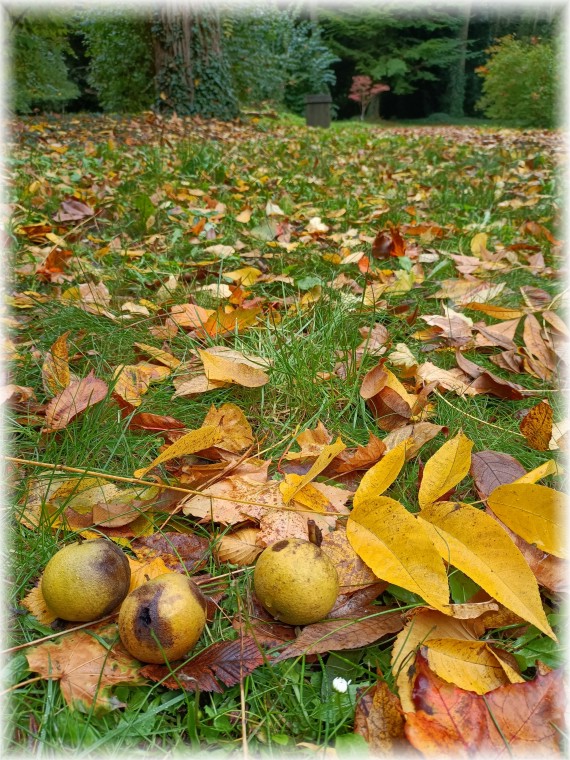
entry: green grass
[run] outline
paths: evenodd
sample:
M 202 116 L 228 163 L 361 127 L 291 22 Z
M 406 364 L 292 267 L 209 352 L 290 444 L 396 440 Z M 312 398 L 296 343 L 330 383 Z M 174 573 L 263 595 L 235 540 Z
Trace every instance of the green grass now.
M 171 304 L 194 300 L 207 308 L 216 303 L 197 287 L 224 280 L 224 273 L 250 264 L 291 280 L 255 283 L 250 296 L 274 302 L 280 318 L 233 336 L 207 340 L 272 360 L 271 382 L 258 390 L 232 386 L 190 398 L 173 398 L 172 378 L 150 387 L 137 411 L 174 416 L 190 428 L 199 427 L 209 408 L 229 401 L 243 409 L 265 456 L 275 465 L 297 434 L 320 423 L 350 446 L 367 443 L 369 433 L 384 437 L 359 393 L 363 375 L 378 362 L 371 354 L 356 362 L 361 328 L 383 323 L 393 344 L 406 343 L 416 358 L 446 368 L 455 367 L 454 351 L 429 349 L 413 335 L 426 324 L 419 318 L 409 325 L 405 316 L 443 313 L 441 301 L 432 297 L 445 279 L 459 277 L 449 254 L 470 255 L 470 241 L 477 232 L 488 232 L 490 247 L 523 241 L 538 245 L 549 267 L 560 265 L 548 241 L 521 236 L 520 225 L 532 219 L 553 229 L 557 188 L 553 155 L 537 133 L 468 128 L 394 129 L 385 124 L 335 123 L 329 131 L 309 130 L 296 118 L 261 119 L 238 135 L 219 133 L 213 138 L 194 130 L 163 143 L 144 136 L 124 145 L 120 123 L 112 141 L 100 137 L 97 117 L 59 118 L 52 126 L 47 118 L 28 119 L 25 124 L 43 123 L 47 145 L 24 131 L 7 162 L 13 174 L 12 271 L 7 280 L 10 293 L 33 291 L 47 297 L 32 309 L 11 309 L 19 324 L 11 333 L 21 357 L 11 365 L 10 382 L 33 388 L 40 405 L 50 400 L 42 385 L 43 358 L 57 337 L 68 330 L 72 372 L 83 378 L 90 370 L 110 384 L 117 365 L 137 362 L 136 341 L 165 349 L 184 362 L 203 343 L 182 331 L 165 342 L 148 331 L 163 322 Z M 117 686 L 113 694 L 129 707 L 104 714 L 69 710 L 55 681 L 34 680 L 21 651 L 5 664 L 4 683 L 10 694 L 5 746 L 12 752 L 81 757 L 102 753 L 167 756 L 192 749 L 223 755 L 241 750 L 241 697 L 239 684 L 219 694 L 167 690 L 159 684 Z M 390 654 L 393 636 L 369 647 L 289 660 L 257 669 L 243 681 L 243 698 L 247 706 L 247 740 L 250 751 L 267 756 L 313 753 L 300 745 L 351 747 L 356 690 L 375 683 L 377 667 L 391 685 Z M 42 419 L 17 408 L 6 413 L 5 428 L 13 456 L 128 477 L 155 458 L 164 439 L 158 434 L 130 432 L 111 397 L 92 407 L 57 434 L 42 433 Z M 421 245 L 440 254 L 439 263 L 424 265 L 425 279 L 405 294 L 386 294 L 387 309 L 364 306 L 360 294 L 330 286 L 342 272 L 363 288 L 368 283 L 356 265 L 331 262 L 348 230 L 371 238 L 388 224 L 447 224 L 449 235 Z M 517 413 L 547 396 L 558 420 L 564 413 L 556 388 L 526 374 L 515 377 L 497 368 L 485 353 L 469 351 L 467 357 L 500 376 L 536 392 L 530 400 L 510 401 L 485 395 L 463 398 L 449 393 L 432 397 L 431 421 L 447 427 L 449 438 L 462 429 L 477 450 L 490 449 L 511 454 L 529 471 L 553 456 L 528 447 L 519 433 Z M 51 555 L 75 536 L 71 530 L 30 529 L 14 518 L 9 529 L 11 568 L 7 595 L 10 608 L 7 646 L 16 646 L 54 632 L 20 606 Z M 38 252 L 18 227 L 50 220 L 64 198 L 76 190 L 101 211 L 94 225 L 66 239 L 72 255 L 62 283 L 45 282 L 25 269 Z M 146 299 L 158 307 L 149 315 L 122 322 L 63 304 L 60 293 L 76 283 L 103 281 L 109 290 L 114 315 L 125 302 Z M 252 593 L 252 567 L 233 575 L 220 610 L 198 648 L 234 637 L 230 623 Z M 421 466 L 448 439 L 442 432 L 406 465 L 388 493 L 415 513 Z M 245 234 L 264 221 L 267 200 L 278 204 L 289 217 L 298 246 L 291 251 Z M 508 284 L 497 305 L 521 306 L 520 286 L 537 286 L 555 295 L 556 281 L 516 267 L 491 279 Z M 17 473 L 12 504 L 17 518 L 34 478 L 69 479 L 29 466 Z M 214 547 L 223 530 L 179 516 L 169 524 L 207 537 Z M 331 227 L 327 237 L 297 241 L 310 219 L 318 215 Z M 381 598 L 386 604 L 421 604 L 420 598 L 393 586 Z M 498 205 L 523 196 L 529 180 L 539 184 L 538 201 L 533 206 Z M 453 570 L 454 601 L 465 601 L 472 582 Z M 198 194 L 184 196 L 186 190 L 200 191 L 227 207 L 219 220 Z M 212 244 L 233 245 L 237 252 L 217 262 L 205 249 Z M 215 238 L 198 238 L 189 229 L 205 216 Z M 456 496 L 473 503 L 477 498 L 469 476 L 460 485 Z M 321 285 L 321 298 L 306 308 L 299 301 L 316 282 Z M 179 277 L 177 287 L 158 304 L 159 287 L 172 275 Z M 332 691 L 332 680 L 339 674 L 351 682 L 346 695 Z M 214 561 L 213 554 L 206 570 L 215 576 L 237 569 Z M 345 363 L 345 376 L 320 380 L 317 373 L 333 373 L 338 362 Z M 234 219 L 246 204 L 254 209 L 247 226 Z M 402 262 L 390 258 L 375 265 L 397 271 Z M 68 153 L 49 152 L 53 139 L 68 147 Z M 82 148 L 87 137 L 97 146 L 90 156 Z M 370 252 L 370 242 L 361 241 L 355 249 Z M 153 522 L 159 527 L 167 515 L 157 512 Z M 473 321 L 491 319 L 466 310 Z M 510 642 L 516 654 L 528 644 Z M 143 250 L 130 259 L 121 250 Z M 558 487 L 557 477 L 542 482 Z

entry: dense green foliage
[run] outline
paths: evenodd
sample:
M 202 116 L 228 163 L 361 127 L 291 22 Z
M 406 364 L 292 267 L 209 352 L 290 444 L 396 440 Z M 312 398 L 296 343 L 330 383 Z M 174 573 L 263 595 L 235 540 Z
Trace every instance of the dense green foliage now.
M 95 90 L 103 110 L 119 112 L 136 112 L 151 107 L 155 97 L 153 77 L 152 40 L 148 19 L 121 11 L 105 9 L 92 12 L 78 24 L 85 41 L 86 51 L 89 58 L 88 82 Z
M 488 117 L 528 127 L 553 127 L 557 118 L 556 107 L 559 79 L 555 47 L 553 41 L 540 41 L 533 39 L 527 42 L 509 35 L 502 38 L 489 49 L 490 57 L 485 66 L 479 68 L 478 72 L 483 79 L 483 95 L 477 105 Z
M 42 107 L 56 110 L 70 100 L 78 95 L 79 91 L 77 87 L 69 78 L 66 58 L 71 52 L 67 39 L 69 28 L 68 22 L 63 18 L 55 14 L 35 14 L 25 13 L 12 19 L 8 37 L 11 55 L 11 74 L 8 100 L 13 109 L 21 113 L 28 113 L 35 107 Z
M 277 105 L 284 105 L 294 112 L 301 113 L 304 107 L 304 94 L 328 92 L 335 79 L 332 64 L 338 60 L 323 41 L 319 27 L 314 23 L 297 19 L 291 11 L 270 10 L 262 8 L 247 13 L 230 11 L 225 18 L 224 25 L 228 55 L 230 61 L 235 91 L 243 104 L 255 105 L 263 101 L 270 101 Z

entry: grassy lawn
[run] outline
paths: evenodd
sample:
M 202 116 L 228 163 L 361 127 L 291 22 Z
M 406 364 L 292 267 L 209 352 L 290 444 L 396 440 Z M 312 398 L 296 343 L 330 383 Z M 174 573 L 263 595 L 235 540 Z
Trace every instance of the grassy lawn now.
M 71 706 L 57 680 L 36 675 L 21 645 L 49 636 L 65 645 L 66 630 L 74 626 L 23 606 L 52 554 L 78 537 L 111 536 L 136 563 L 145 561 L 140 548 L 152 536 L 179 534 L 204 550 L 189 572 L 215 601 L 215 612 L 191 657 L 212 645 L 236 639 L 236 621 L 260 635 L 252 585 L 255 552 L 243 561 L 220 549 L 226 537 L 245 527 L 259 532 L 260 518 L 217 520 L 184 513 L 179 500 L 193 494 L 165 490 L 141 516 L 110 528 L 94 518 L 80 492 L 94 472 L 127 479 L 107 482 L 145 494 L 149 486 L 128 482 L 183 433 L 200 428 L 212 407 L 240 409 L 250 428 L 250 443 L 232 450 L 202 450 L 174 458 L 142 476 L 192 492 L 204 490 L 241 467 L 252 484 L 249 502 L 259 502 L 254 477 L 268 465 L 268 483 L 308 472 L 316 457 L 289 458 L 299 434 L 323 424 L 332 442 L 339 437 L 350 450 L 367 444 L 371 434 L 382 440 L 392 433 L 360 394 L 364 377 L 382 360 L 412 394 L 426 386 L 412 366 L 408 374 L 390 355 L 403 343 L 419 367 L 427 362 L 461 376 L 455 348 L 482 368 L 525 389 L 518 397 L 453 392 L 436 382 L 422 411 L 407 422 L 427 421 L 442 427 L 405 464 L 387 494 L 417 514 L 417 493 L 426 462 L 461 430 L 473 443 L 473 453 L 490 450 L 514 457 L 527 472 L 557 457 L 559 451 L 532 447 L 519 429 L 525 412 L 546 398 L 558 424 L 564 417 L 558 365 L 544 373 L 525 363 L 517 374 L 492 361 L 506 346 L 483 340 L 476 326 L 459 345 L 450 331 L 435 332 L 421 317 L 445 317 L 447 307 L 484 329 L 515 318 L 477 309 L 490 305 L 522 313 L 511 340 L 519 357 L 526 356 L 524 319 L 533 313 L 553 340 L 544 312 L 560 313 L 558 271 L 562 265 L 559 238 L 560 189 L 556 170 L 563 139 L 555 132 L 440 126 L 417 127 L 335 123 L 330 130 L 311 130 L 290 120 L 252 118 L 235 125 L 187 119 L 159 120 L 149 114 L 130 119 L 91 116 L 35 117 L 12 123 L 9 155 L 11 219 L 7 231 L 11 260 L 6 272 L 5 351 L 10 389 L 4 405 L 7 453 L 28 463 L 7 463 L 11 510 L 7 531 L 11 560 L 7 597 L 9 618 L 4 684 L 8 700 L 5 745 L 11 751 L 37 755 L 142 754 L 161 756 L 188 749 L 275 755 L 334 747 L 339 757 L 366 749 L 365 740 L 353 733 L 357 699 L 381 677 L 397 692 L 391 660 L 396 632 L 364 645 L 272 660 L 290 641 L 260 642 L 266 662 L 217 690 L 190 690 L 138 673 L 107 690 L 107 710 L 87 703 Z M 182 382 L 204 374 L 198 351 L 223 346 L 261 361 L 270 381 L 252 388 L 234 381 L 185 395 L 175 395 Z M 103 398 L 59 426 L 49 423 L 49 403 L 66 385 L 45 363 L 64 333 L 69 384 L 93 374 L 107 386 Z M 551 668 L 561 664 L 560 646 L 534 628 L 534 638 L 512 622 L 489 629 L 483 636 L 510 654 L 525 681 L 536 675 L 533 652 Z M 343 490 L 348 509 L 338 510 L 336 526 L 345 528 L 350 499 L 371 460 L 364 468 L 315 480 Z M 420 596 L 393 583 L 377 594 L 375 606 L 408 609 L 426 606 Z M 125 392 L 117 379 L 121 367 L 141 364 L 162 374 Z M 450 566 L 452 602 L 464 602 L 480 590 L 479 585 Z M 85 630 L 112 653 L 119 644 L 115 619 Z M 484 507 L 471 472 L 458 485 L 453 498 Z M 559 594 L 540 584 L 545 612 L 554 627 L 559 617 Z M 480 284 L 488 296 L 461 300 L 449 281 Z M 252 543 L 289 535 L 273 514 Z M 191 326 L 174 316 L 184 303 L 207 324 Z M 381 349 L 366 335 L 380 325 L 388 332 Z M 560 478 L 551 470 L 540 485 L 560 489 Z M 154 425 L 131 424 L 140 414 L 157 415 Z M 332 688 L 338 676 L 349 682 L 345 693 Z M 167 565 L 182 550 L 159 551 Z M 401 239 L 404 255 L 392 255 Z

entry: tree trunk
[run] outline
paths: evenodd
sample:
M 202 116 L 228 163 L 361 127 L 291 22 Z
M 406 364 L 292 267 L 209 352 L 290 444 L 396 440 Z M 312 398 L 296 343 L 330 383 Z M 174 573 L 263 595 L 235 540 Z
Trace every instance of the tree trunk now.
M 160 108 L 183 114 L 199 114 L 208 118 L 232 119 L 239 114 L 238 104 L 232 88 L 230 70 L 224 49 L 219 15 L 214 5 L 201 3 L 199 10 L 187 4 L 183 5 L 166 0 L 154 14 L 153 32 L 155 73 Z
M 471 9 L 469 2 L 465 7 L 464 14 L 464 20 L 458 36 L 459 43 L 457 60 L 451 72 L 449 103 L 449 112 L 451 116 L 458 117 L 464 117 L 465 83 L 465 69 Z

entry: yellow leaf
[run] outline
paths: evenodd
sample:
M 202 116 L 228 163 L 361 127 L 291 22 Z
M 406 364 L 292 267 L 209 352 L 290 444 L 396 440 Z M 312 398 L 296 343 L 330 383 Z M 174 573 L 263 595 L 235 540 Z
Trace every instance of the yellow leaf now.
M 482 252 L 486 251 L 486 247 L 488 236 L 486 233 L 478 233 L 472 238 L 470 248 L 471 246 L 471 251 L 475 256 L 479 256 Z
M 284 504 L 287 504 L 295 495 L 299 491 L 308 483 L 324 470 L 337 455 L 346 448 L 346 447 L 339 436 L 335 442 L 324 447 L 322 451 L 309 470 L 305 475 L 291 480 L 287 479 L 279 484 L 279 488 L 283 497 Z
M 259 357 L 248 357 L 238 351 L 221 346 L 203 350 L 198 349 L 204 367 L 205 373 L 209 381 L 233 383 L 247 387 L 259 387 L 264 385 L 269 381 L 269 377 L 259 366 L 267 366 L 267 362 Z
M 252 266 L 249 266 L 229 272 L 224 272 L 223 276 L 230 279 L 234 282 L 236 282 L 242 286 L 246 287 L 254 284 L 261 275 L 262 271 Z
M 563 514 L 565 498 L 564 494 L 548 487 L 531 483 L 518 482 L 499 486 L 488 497 L 487 503 L 500 520 L 506 524 L 512 531 L 541 550 L 562 558 L 566 557 L 564 545 L 564 528 Z
M 141 396 L 146 393 L 151 383 L 156 382 L 160 382 L 170 375 L 170 370 L 166 367 L 142 362 L 136 365 L 120 365 L 115 371 L 114 375 L 115 383 L 113 387 L 113 391 L 130 404 L 135 407 L 141 404 Z
M 411 440 L 407 439 L 391 450 L 386 453 L 381 460 L 368 470 L 363 477 L 353 498 L 353 504 L 355 508 L 362 502 L 382 495 L 393 482 L 400 472 L 405 462 L 406 448 L 411 445 Z
M 483 641 L 469 641 L 446 638 L 429 639 L 426 645 L 428 652 L 428 665 L 435 673 L 446 681 L 467 690 L 482 694 L 509 683 L 520 683 L 525 681 L 521 676 L 512 666 L 507 668 L 505 663 L 496 656 L 492 648 Z
M 146 559 L 134 559 L 127 555 L 131 571 L 131 578 L 130 582 L 129 593 L 150 580 L 166 573 L 175 572 L 167 566 L 161 557 Z
M 463 572 L 487 592 L 490 596 L 521 617 L 531 623 L 556 641 L 555 636 L 549 625 L 542 607 L 537 582 L 524 557 L 503 529 L 490 515 L 469 505 L 451 502 L 441 502 L 424 507 L 418 519 L 425 528 L 435 547 L 445 561 Z
M 177 457 L 185 456 L 209 448 L 217 443 L 221 437 L 221 432 L 219 428 L 209 425 L 207 425 L 189 432 L 176 441 L 164 451 L 148 466 L 135 471 L 134 477 L 141 478 L 150 470 L 159 464 Z
M 152 358 L 171 369 L 176 369 L 181 363 L 181 361 L 169 353 L 150 345 L 142 343 L 134 343 L 135 346 L 147 354 Z
M 444 565 L 422 524 L 398 502 L 388 497 L 382 496 L 361 503 L 352 510 L 347 522 L 347 536 L 352 547 L 379 578 L 402 587 L 422 597 L 430 605 L 442 611 L 449 603 L 449 593 L 447 577 Z
M 326 496 L 320 491 L 312 483 L 308 483 L 295 494 L 294 501 L 303 506 L 313 511 L 320 513 L 325 513 L 330 503 Z M 292 475 L 288 477 L 300 478 L 302 476 Z
M 42 367 L 42 375 L 44 388 L 49 395 L 57 395 L 67 387 L 71 380 L 71 376 L 68 361 L 68 354 L 67 337 L 70 331 L 68 331 L 57 338 L 46 355 Z
M 247 223 L 250 221 L 252 213 L 252 209 L 246 206 L 235 218 L 235 220 L 241 223 Z
M 415 712 L 416 708 L 412 700 L 412 688 L 415 677 L 415 673 L 412 667 L 415 657 L 417 647 L 432 639 L 444 637 L 469 641 L 473 641 L 477 639 L 473 622 L 469 620 L 461 620 L 447 616 L 435 610 L 422 608 L 412 611 L 412 616 L 403 629 L 397 636 L 392 649 L 391 667 L 395 678 L 402 707 L 405 712 Z
M 432 503 L 445 494 L 461 481 L 468 473 L 471 462 L 471 451 L 473 443 L 460 431 L 454 438 L 444 444 L 427 462 L 425 466 L 418 496 L 419 505 L 422 508 Z
M 539 480 L 550 475 L 561 475 L 565 472 L 558 463 L 553 460 L 549 460 L 514 481 L 513 484 L 531 483 L 535 483 Z
M 38 586 L 33 588 L 21 601 L 22 606 L 26 608 L 38 621 L 44 625 L 51 625 L 58 616 L 48 606 L 41 591 L 41 577 Z

